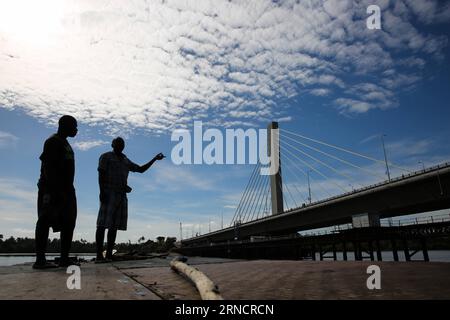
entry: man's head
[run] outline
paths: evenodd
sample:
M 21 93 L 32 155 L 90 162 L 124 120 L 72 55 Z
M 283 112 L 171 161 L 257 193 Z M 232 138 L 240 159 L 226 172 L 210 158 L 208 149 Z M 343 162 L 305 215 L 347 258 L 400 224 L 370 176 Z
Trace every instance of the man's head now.
M 125 143 L 123 138 L 119 137 L 118 137 L 114 139 L 113 138 L 112 144 L 113 145 L 111 145 L 115 153 L 118 153 L 121 154 L 125 147 Z
M 58 125 L 59 123 L 58 133 L 59 133 L 66 137 L 75 137 L 78 131 L 77 126 L 77 122 L 75 118 L 69 115 L 63 115 L 59 120 Z

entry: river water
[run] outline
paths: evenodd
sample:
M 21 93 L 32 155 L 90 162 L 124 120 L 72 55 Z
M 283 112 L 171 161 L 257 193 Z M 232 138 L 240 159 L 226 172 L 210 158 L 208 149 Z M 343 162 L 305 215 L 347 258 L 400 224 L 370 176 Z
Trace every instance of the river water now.
M 35 256 L 30 254 L 31 255 L 21 254 L 0 254 L 0 266 L 9 266 L 33 262 L 35 261 Z M 71 256 L 75 256 L 81 259 L 82 258 L 88 260 L 90 260 L 96 256 L 93 254 L 80 253 L 82 254 L 71 254 Z M 59 257 L 59 255 L 57 254 L 48 254 L 47 259 L 51 260 L 55 257 Z
M 429 258 L 431 262 L 450 262 L 450 250 L 430 250 L 428 252 Z M 393 255 L 392 251 L 382 251 L 382 261 L 394 261 Z M 423 252 L 419 250 L 411 259 L 412 261 L 416 260 L 420 261 L 421 259 L 423 262 Z M 405 257 L 404 252 L 399 250 L 398 252 L 399 260 L 401 261 L 405 261 Z M 354 260 L 354 252 L 347 252 L 347 257 L 350 261 Z M 324 258 L 324 260 L 332 260 L 332 251 L 325 254 L 328 258 Z M 343 252 L 337 252 L 337 260 L 343 260 Z M 364 260 L 370 260 L 368 254 L 364 252 Z M 319 260 L 319 253 L 316 254 L 316 259 Z M 374 256 L 376 260 L 376 252 L 374 252 Z
M 14 254 L 9 255 L 7 254 L 0 254 L 0 266 L 8 266 L 26 263 L 34 262 L 34 255 Z M 430 261 L 435 262 L 450 262 L 450 250 L 433 250 L 429 251 L 429 255 Z M 393 256 L 391 251 L 382 251 L 382 257 L 383 261 L 394 261 Z M 90 260 L 96 256 L 93 254 L 86 254 L 81 253 L 79 254 L 73 254 L 70 256 L 75 256 L 89 260 Z M 417 254 L 412 257 L 412 260 L 423 260 L 423 256 L 421 250 Z M 400 261 L 405 261 L 404 254 L 402 251 L 398 251 Z M 354 260 L 354 254 L 351 252 L 347 252 L 348 260 Z M 339 261 L 343 260 L 343 256 L 342 252 L 337 252 L 337 258 Z M 49 254 L 47 258 L 51 259 L 59 255 L 55 254 Z M 332 253 L 327 253 L 326 256 L 332 256 Z M 319 260 L 319 255 L 317 254 L 315 259 Z M 326 258 L 323 260 L 331 260 L 330 258 Z M 364 256 L 368 256 L 366 253 Z M 375 256 L 376 259 L 376 253 Z

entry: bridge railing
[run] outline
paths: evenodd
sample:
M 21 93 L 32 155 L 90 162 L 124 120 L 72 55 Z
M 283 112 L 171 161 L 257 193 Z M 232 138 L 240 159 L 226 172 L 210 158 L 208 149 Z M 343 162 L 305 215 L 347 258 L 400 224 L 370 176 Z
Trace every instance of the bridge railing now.
M 420 217 L 405 219 L 395 219 L 397 220 L 389 219 L 380 221 L 380 227 L 397 227 L 413 225 L 418 225 L 434 223 L 450 222 L 450 213 L 447 214 L 433 215 L 424 217 Z M 308 232 L 302 232 L 302 236 L 312 236 L 332 234 L 347 230 L 354 229 L 354 226 L 350 223 L 348 224 L 340 225 L 324 230 Z
M 396 221 L 390 220 L 392 219 L 384 220 L 381 222 L 381 226 L 387 227 L 396 226 L 406 226 L 410 225 L 427 224 L 434 223 L 449 222 L 450 220 L 450 212 L 449 214 L 433 215 L 425 217 L 421 217 L 406 219 L 400 219 Z
M 317 201 L 310 204 L 303 204 L 303 207 L 292 208 L 283 212 L 286 213 L 294 211 L 300 208 L 304 208 L 323 203 L 350 195 L 376 188 L 381 186 L 390 184 L 394 182 L 400 181 L 411 177 L 416 176 L 441 169 L 446 168 L 450 166 L 450 162 L 444 162 L 446 163 L 436 165 L 431 167 L 416 171 L 414 171 L 408 174 L 402 174 L 401 176 L 395 177 L 390 180 L 385 180 L 376 184 L 372 184 L 362 188 L 355 189 L 351 191 Z M 268 217 L 264 217 L 263 219 Z
M 321 230 L 304 231 L 299 234 L 295 234 L 276 236 L 254 236 L 249 239 L 233 240 L 221 242 L 213 242 L 209 243 L 209 246 L 213 246 L 222 245 L 226 243 L 241 244 L 264 241 L 285 240 L 300 237 L 308 237 L 330 235 L 338 233 L 342 231 L 350 230 L 356 228 L 350 223 L 348 223 Z M 390 219 L 380 221 L 380 227 L 397 227 L 413 225 L 421 225 L 433 223 L 437 223 L 450 222 L 450 213 L 446 214 L 436 215 L 406 219 L 398 219 L 394 220 Z

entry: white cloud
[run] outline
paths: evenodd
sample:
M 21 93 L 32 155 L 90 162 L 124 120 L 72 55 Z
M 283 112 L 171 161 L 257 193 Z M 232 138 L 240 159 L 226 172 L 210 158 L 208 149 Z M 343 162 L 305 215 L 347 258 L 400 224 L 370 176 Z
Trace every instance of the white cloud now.
M 172 165 L 169 166 L 161 166 L 155 173 L 155 182 L 161 185 L 163 185 L 167 188 L 173 190 L 179 190 L 185 188 L 193 188 L 201 190 L 211 190 L 214 186 L 214 179 L 205 177 L 193 173 L 191 170 L 187 170 L 184 166 L 183 168 Z
M 434 145 L 433 141 L 426 139 L 416 140 L 406 139 L 404 140 L 398 141 L 391 143 L 387 143 L 386 147 L 396 158 L 401 159 L 409 158 L 413 156 L 423 155 L 428 153 Z
M 371 109 L 376 108 L 376 105 L 364 101 L 352 99 L 344 98 L 339 98 L 335 100 L 336 104 L 341 111 L 345 113 L 345 112 L 360 113 L 364 113 L 370 110 Z
M 331 16 L 334 17 L 338 17 L 350 11 L 350 10 L 352 6 L 352 2 L 349 0 L 327 0 L 324 4 L 325 11 Z
M 19 139 L 19 138 L 12 134 L 8 132 L 2 131 L 0 131 L 0 148 L 4 148 L 6 147 L 15 145 Z
M 0 180 L 0 234 L 9 235 L 31 236 L 32 235 L 29 231 L 33 229 L 36 222 L 37 216 L 36 208 L 37 190 L 36 184 L 21 179 L 1 177 Z
M 37 196 L 37 187 L 35 182 L 34 184 L 24 180 L 15 178 L 0 178 L 0 197 L 4 197 L 13 198 L 19 200 L 24 203 L 31 203 L 35 204 L 35 199 Z
M 286 116 L 288 117 L 284 117 L 276 119 L 277 122 L 288 122 L 292 121 L 292 117 L 290 116 Z
M 213 177 L 209 176 L 207 177 L 197 174 L 186 166 L 178 166 L 171 164 L 157 163 L 158 168 L 152 171 L 152 178 L 149 180 L 148 178 L 135 175 L 131 176 L 129 181 L 134 181 L 140 184 L 149 191 L 160 190 L 168 191 L 172 192 L 176 191 L 197 189 L 198 190 L 212 190 L 217 182 Z
M 364 139 L 359 142 L 360 144 L 364 144 L 372 141 L 376 139 L 381 139 L 381 134 L 375 134 L 371 135 Z
M 86 151 L 93 148 L 107 144 L 108 144 L 108 141 L 100 140 L 93 140 L 89 141 L 78 141 L 74 143 L 73 142 L 74 148 L 78 149 L 82 151 Z
M 410 21 L 422 9 L 408 0 L 391 6 L 388 1 L 379 1 L 383 11 L 383 29 L 376 32 L 365 27 L 366 9 L 370 1 L 284 1 L 280 3 L 261 0 L 241 2 L 216 1 L 83 1 L 61 1 L 41 0 L 38 7 L 32 0 L 17 0 L 5 0 L 0 5 L 0 108 L 23 108 L 29 115 L 53 123 L 59 114 L 72 114 L 82 123 L 102 126 L 112 133 L 119 127 L 131 130 L 141 128 L 158 132 L 191 124 L 193 118 L 208 118 L 220 125 L 239 124 L 249 125 L 286 116 L 285 109 L 276 108 L 280 100 L 295 97 L 304 91 L 323 96 L 336 89 L 347 91 L 339 104 L 348 112 L 360 113 L 396 105 L 385 103 L 401 90 L 417 83 L 422 77 L 416 65 L 424 66 L 432 57 L 442 57 L 447 41 L 445 36 L 429 34 L 419 31 Z M 426 1 L 420 20 L 427 23 L 440 22 L 447 14 L 448 6 L 437 5 L 437 1 Z M 380 90 L 367 102 L 359 91 L 350 89 L 369 79 L 376 79 Z M 24 1 L 36 10 L 23 11 L 20 6 Z
M 327 96 L 331 91 L 328 89 L 323 88 L 319 88 L 317 89 L 313 89 L 309 92 L 313 95 L 318 96 Z
M 439 23 L 446 22 L 450 21 L 450 3 L 446 2 L 439 2 L 427 0 L 419 1 L 410 0 L 406 0 L 405 3 L 412 11 L 421 21 L 429 24 L 439 22 Z

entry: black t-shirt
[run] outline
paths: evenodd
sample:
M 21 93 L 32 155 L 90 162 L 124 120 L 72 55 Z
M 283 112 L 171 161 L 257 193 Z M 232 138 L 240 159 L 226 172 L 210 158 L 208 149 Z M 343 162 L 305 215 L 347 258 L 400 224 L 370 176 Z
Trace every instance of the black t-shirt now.
M 75 172 L 75 166 L 74 153 L 70 145 L 66 139 L 56 134 L 45 140 L 43 152 L 40 157 L 41 162 L 41 173 L 39 183 L 39 188 L 43 189 L 50 192 L 63 191 L 73 189 L 74 176 Z

